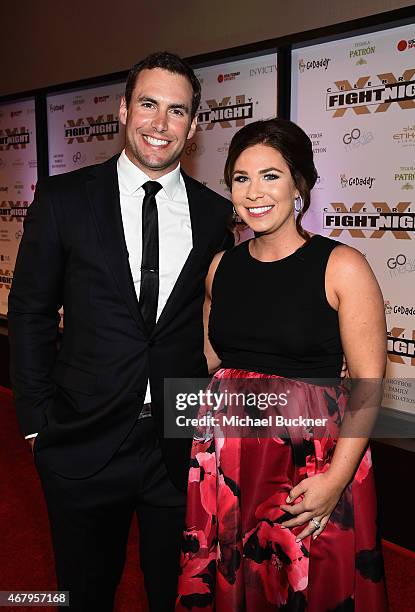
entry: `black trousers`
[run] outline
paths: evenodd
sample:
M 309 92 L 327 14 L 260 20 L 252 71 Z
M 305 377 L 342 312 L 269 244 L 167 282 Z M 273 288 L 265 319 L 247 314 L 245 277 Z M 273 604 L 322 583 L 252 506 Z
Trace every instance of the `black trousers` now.
M 42 457 L 42 452 L 35 453 L 35 461 L 42 484 L 47 504 L 52 535 L 58 584 L 58 589 L 70 591 L 70 612 L 112 612 L 115 593 L 123 571 L 127 541 L 133 513 L 137 514 L 140 534 L 139 541 L 140 560 L 151 612 L 168 612 L 174 609 L 178 573 L 180 541 L 185 519 L 185 494 L 177 490 L 168 477 L 155 432 L 153 418 L 139 419 L 117 453 L 106 466 L 93 476 L 83 479 L 67 479 L 52 472 Z

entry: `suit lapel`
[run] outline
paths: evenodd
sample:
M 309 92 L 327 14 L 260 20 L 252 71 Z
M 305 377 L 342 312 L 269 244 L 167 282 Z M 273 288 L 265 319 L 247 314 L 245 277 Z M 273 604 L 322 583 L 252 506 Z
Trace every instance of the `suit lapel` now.
M 192 240 L 193 246 L 185 263 L 180 273 L 163 310 L 160 315 L 155 328 L 154 333 L 159 333 L 170 319 L 174 318 L 175 314 L 182 306 L 186 296 L 186 291 L 197 271 L 203 263 L 203 260 L 209 245 L 209 228 L 211 224 L 209 205 L 206 201 L 206 195 L 200 184 L 182 171 L 182 176 L 184 180 L 186 189 L 189 207 L 192 232 Z
M 92 168 L 88 178 L 87 187 L 102 248 L 107 262 L 120 293 L 124 298 L 133 317 L 141 328 L 145 328 L 139 307 L 131 274 L 121 215 L 117 168 L 118 155 L 100 165 Z

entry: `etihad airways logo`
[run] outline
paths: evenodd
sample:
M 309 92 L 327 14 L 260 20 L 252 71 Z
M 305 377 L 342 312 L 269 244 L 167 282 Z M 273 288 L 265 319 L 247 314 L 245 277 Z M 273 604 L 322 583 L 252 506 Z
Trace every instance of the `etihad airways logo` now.
M 214 99 L 208 99 L 206 102 L 209 108 L 207 109 L 202 109 L 198 111 L 198 119 L 197 130 L 212 130 L 217 123 L 223 128 L 228 128 L 232 127 L 232 121 L 234 126 L 239 127 L 244 126 L 246 121 L 253 118 L 253 105 L 252 98 L 246 99 L 245 95 L 236 95 L 233 104 L 231 96 L 226 96 L 219 103 Z
M 391 207 L 385 202 L 372 202 L 369 209 L 365 202 L 356 202 L 349 208 L 343 203 L 334 201 L 331 205 L 333 211 L 325 208 L 323 214 L 323 227 L 331 230 L 330 237 L 339 237 L 345 230 L 354 238 L 382 238 L 386 233 L 390 233 L 397 239 L 410 239 L 414 237 L 415 219 L 415 213 L 410 210 L 411 202 L 399 202 L 395 207 Z
M 30 132 L 24 127 L 19 128 L 5 129 L 0 129 L 0 151 L 12 149 L 25 149 L 30 142 Z
M 392 363 L 415 366 L 415 329 L 408 333 L 405 328 L 395 327 L 388 332 L 387 347 L 388 358 Z
M 364 76 L 359 78 L 353 86 L 348 80 L 334 81 L 338 91 L 332 91 L 332 87 L 327 89 L 326 98 L 326 111 L 333 111 L 333 118 L 342 117 L 349 109 L 357 115 L 386 112 L 394 102 L 403 110 L 415 109 L 415 82 L 413 78 L 415 74 L 415 69 L 407 69 L 401 77 L 396 78 L 393 73 L 382 73 L 377 75 L 380 84 L 373 83 L 370 76 Z M 368 107 L 373 107 L 371 111 Z
M 91 142 L 94 138 L 99 141 L 109 140 L 113 140 L 115 135 L 119 133 L 119 123 L 118 118 L 114 117 L 114 114 L 107 114 L 105 119 L 103 114 L 95 118 L 93 117 L 79 118 L 76 120 L 68 119 L 64 127 L 64 134 L 68 144 L 75 142 L 81 144 Z

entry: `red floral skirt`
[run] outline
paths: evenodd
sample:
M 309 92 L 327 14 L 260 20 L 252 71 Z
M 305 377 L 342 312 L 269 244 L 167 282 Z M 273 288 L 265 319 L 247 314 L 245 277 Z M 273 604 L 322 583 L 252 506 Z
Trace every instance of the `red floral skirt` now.
M 316 612 L 335 611 L 380 612 L 387 610 L 386 596 L 383 578 L 383 564 L 376 524 L 376 500 L 370 451 L 366 451 L 352 481 L 345 489 L 323 532 L 315 541 L 309 537 L 297 543 L 296 536 L 305 526 L 283 530 L 279 524 L 288 518 L 280 508 L 292 487 L 305 478 L 328 470 L 337 440 L 331 435 L 338 428 L 347 399 L 346 391 L 339 387 L 327 387 L 297 383 L 296 404 L 289 411 L 318 416 L 324 412 L 329 418 L 324 435 L 317 436 L 306 427 L 301 431 L 287 427 L 285 436 L 265 435 L 255 437 L 218 435 L 214 427 L 197 431 L 193 443 L 189 476 L 186 527 L 182 543 L 181 564 L 176 611 L 267 612 L 279 610 Z M 231 380 L 239 379 L 238 391 L 250 392 L 253 385 L 272 380 L 274 392 L 287 390 L 287 383 L 296 386 L 295 381 L 241 370 L 220 369 L 213 378 L 209 388 L 220 391 Z

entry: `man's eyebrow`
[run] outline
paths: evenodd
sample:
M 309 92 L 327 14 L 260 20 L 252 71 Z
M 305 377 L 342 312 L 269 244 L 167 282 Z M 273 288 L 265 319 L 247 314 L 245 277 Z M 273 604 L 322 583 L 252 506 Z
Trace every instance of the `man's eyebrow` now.
M 170 109 L 181 109 L 188 113 L 189 113 L 189 107 L 187 104 L 176 102 L 178 103 L 172 103 L 168 105 L 169 110 Z M 137 98 L 138 103 L 139 102 L 149 102 L 157 106 L 159 104 L 157 100 L 152 98 L 148 96 L 141 96 Z
M 147 101 L 145 102 L 150 102 L 156 105 L 158 104 L 157 100 L 154 99 L 148 96 L 140 96 L 137 98 L 137 102 L 142 102 Z
M 179 109 L 183 110 L 187 113 L 189 113 L 189 107 L 187 104 L 181 103 L 171 103 L 173 104 L 169 104 L 168 108 L 173 109 Z

